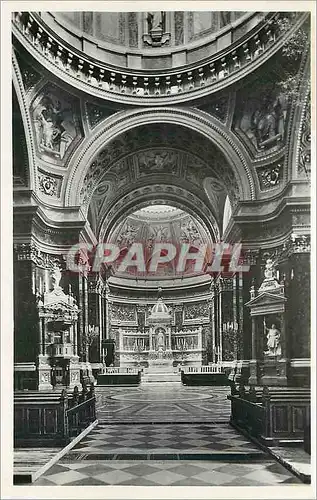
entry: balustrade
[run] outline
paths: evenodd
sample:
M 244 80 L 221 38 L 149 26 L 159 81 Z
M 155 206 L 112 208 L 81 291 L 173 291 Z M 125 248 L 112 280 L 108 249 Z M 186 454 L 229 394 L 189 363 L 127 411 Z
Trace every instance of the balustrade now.
M 79 79 L 90 86 L 116 94 L 130 95 L 136 97 L 166 97 L 175 94 L 192 92 L 216 84 L 228 78 L 261 57 L 270 49 L 278 50 L 278 41 L 292 32 L 304 21 L 306 14 L 300 13 L 292 19 L 293 24 L 287 29 L 283 29 L 278 21 L 281 15 L 287 16 L 287 13 L 268 13 L 265 22 L 260 23 L 247 33 L 239 45 L 239 40 L 219 53 L 214 54 L 204 64 L 198 63 L 188 64 L 186 69 L 177 71 L 169 70 L 164 74 L 153 71 L 146 75 L 144 70 L 134 71 L 128 68 L 124 74 L 101 63 L 92 62 L 84 57 L 79 55 L 55 38 L 38 14 L 26 12 L 17 12 L 13 18 L 14 32 L 23 44 L 28 43 L 37 54 L 70 76 Z M 42 58 L 41 63 L 45 63 Z

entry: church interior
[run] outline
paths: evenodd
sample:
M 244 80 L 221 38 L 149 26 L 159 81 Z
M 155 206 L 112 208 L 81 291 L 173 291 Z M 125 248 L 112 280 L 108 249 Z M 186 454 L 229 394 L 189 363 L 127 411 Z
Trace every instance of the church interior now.
M 311 483 L 310 229 L 311 149 L 310 52 L 310 12 L 200 11 L 132 12 L 13 12 L 12 17 L 13 258 L 14 341 L 14 484 L 37 486 L 273 486 L 279 490 Z

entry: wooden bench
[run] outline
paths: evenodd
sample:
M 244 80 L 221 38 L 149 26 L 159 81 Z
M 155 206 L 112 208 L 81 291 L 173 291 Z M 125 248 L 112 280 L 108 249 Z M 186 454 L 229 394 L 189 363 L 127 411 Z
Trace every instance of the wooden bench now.
M 60 394 L 55 391 L 45 393 L 41 392 L 16 392 L 14 395 L 14 441 L 15 447 L 33 447 L 65 445 L 70 441 L 71 437 L 80 433 L 82 429 L 86 427 L 95 420 L 95 397 L 93 385 L 89 391 L 84 387 L 81 393 L 76 387 L 73 393 L 69 395 L 64 389 Z
M 310 423 L 310 390 L 305 388 L 274 387 L 256 388 L 252 388 L 248 391 L 243 387 L 238 388 L 232 388 L 232 393 L 228 398 L 231 402 L 231 423 L 246 431 L 252 436 L 259 438 L 264 444 L 277 446 L 282 443 L 303 443 L 305 429 Z

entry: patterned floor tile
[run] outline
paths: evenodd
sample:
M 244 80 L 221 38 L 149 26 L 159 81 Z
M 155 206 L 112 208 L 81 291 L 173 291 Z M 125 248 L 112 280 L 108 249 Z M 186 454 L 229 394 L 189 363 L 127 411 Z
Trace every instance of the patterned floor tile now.
M 203 481 L 208 484 L 220 486 L 225 484 L 233 480 L 233 476 L 230 474 L 222 473 L 217 470 L 213 470 L 211 471 L 207 471 L 201 472 L 193 477 L 194 479 L 198 479 Z
M 47 479 L 57 485 L 63 485 L 73 481 L 86 478 L 87 476 L 75 470 L 71 470 L 69 471 L 62 472 L 55 474 L 51 475 L 47 475 L 46 478 Z
M 155 387 L 141 386 L 135 389 L 121 387 L 115 388 L 97 388 L 97 410 L 99 422 L 98 426 L 55 465 L 36 481 L 33 485 L 74 485 L 187 486 L 249 486 L 299 484 L 301 482 L 282 466 L 274 461 L 229 425 L 230 403 L 226 398 L 229 388 L 194 388 L 173 384 L 168 387 L 164 385 Z
M 99 480 L 105 484 L 113 485 L 120 484 L 121 484 L 126 481 L 131 479 L 135 479 L 133 475 L 122 470 L 112 470 L 114 471 L 105 472 L 98 475 L 94 476 L 95 479 Z
M 104 486 L 105 484 L 104 482 L 99 480 L 94 477 L 88 477 L 75 481 L 70 482 L 65 485 L 67 486 Z
M 174 472 L 167 470 L 161 470 L 145 476 L 145 479 L 150 480 L 152 481 L 158 485 L 162 485 L 164 486 L 171 485 L 177 481 L 179 481 L 186 478 L 183 475 L 174 473 Z
M 264 470 L 259 470 L 248 473 L 250 474 L 245 475 L 245 478 L 250 479 L 257 481 L 259 481 L 268 485 L 273 484 L 275 484 L 281 482 L 285 480 L 290 476 L 286 474 L 284 475 L 274 473 L 268 470 L 262 469 Z

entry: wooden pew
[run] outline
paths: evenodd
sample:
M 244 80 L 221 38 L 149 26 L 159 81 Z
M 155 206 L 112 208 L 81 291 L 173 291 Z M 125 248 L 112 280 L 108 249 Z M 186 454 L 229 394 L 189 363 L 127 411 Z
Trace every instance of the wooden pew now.
M 89 390 L 85 386 L 81 392 L 75 387 L 73 394 L 67 394 L 65 389 L 60 393 L 54 391 L 45 393 L 43 392 L 16 392 L 14 396 L 14 441 L 15 447 L 33 447 L 65 445 L 70 441 L 71 437 L 77 434 L 95 420 L 95 395 L 93 386 Z
M 266 445 L 277 446 L 283 443 L 288 444 L 303 443 L 305 430 L 310 424 L 310 390 L 306 388 L 276 387 L 249 388 L 242 387 L 232 387 L 231 395 L 227 397 L 231 402 L 231 423 L 248 432 L 251 436 L 256 437 Z

